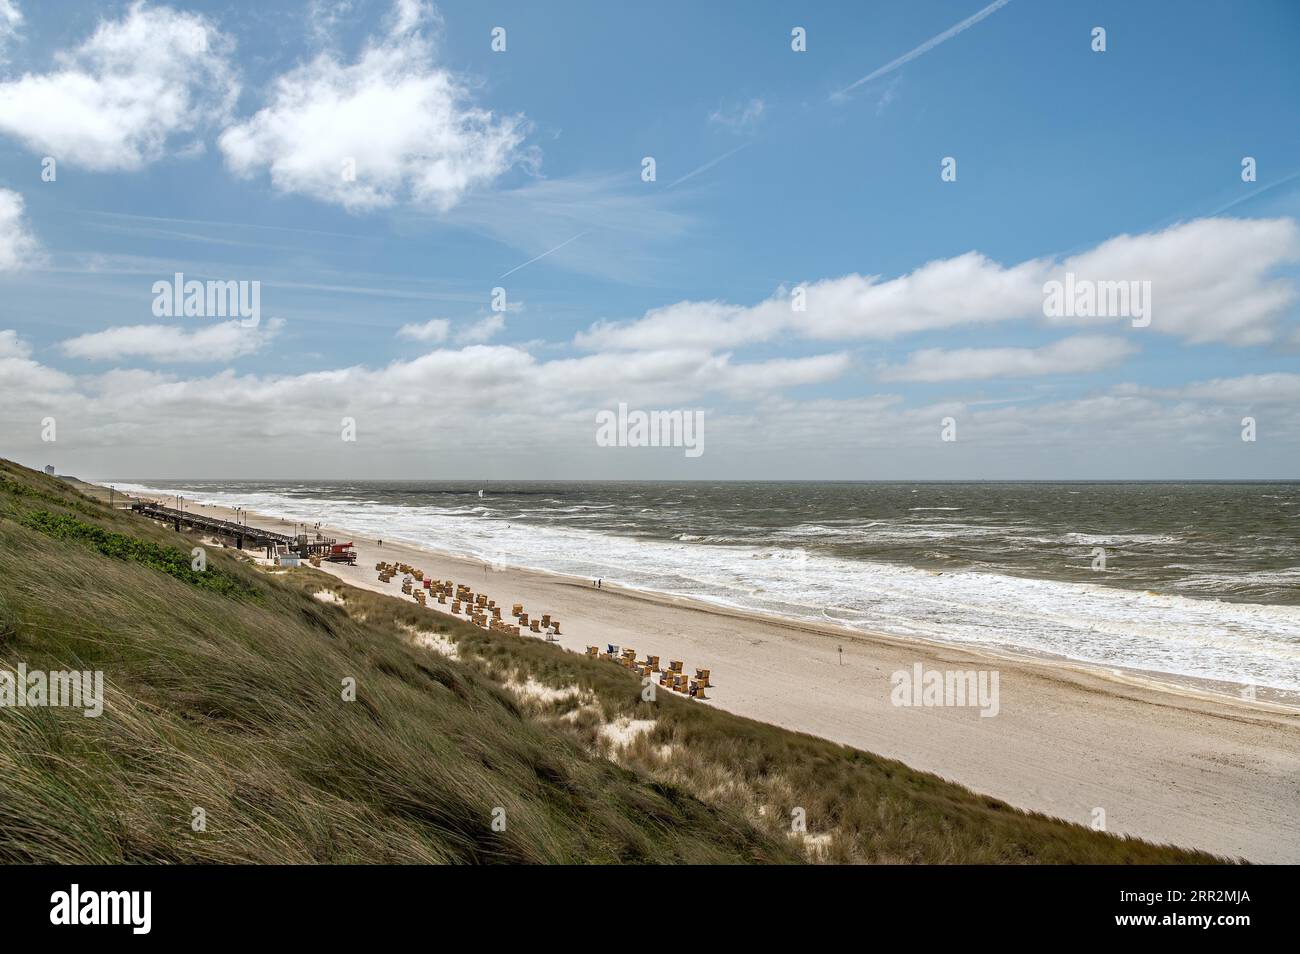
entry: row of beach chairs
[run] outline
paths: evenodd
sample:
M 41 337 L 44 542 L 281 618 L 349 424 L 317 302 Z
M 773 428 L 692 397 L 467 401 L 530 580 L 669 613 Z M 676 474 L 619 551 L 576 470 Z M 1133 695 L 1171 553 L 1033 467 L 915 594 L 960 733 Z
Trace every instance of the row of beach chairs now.
M 412 597 L 423 607 L 427 607 L 429 599 L 434 599 L 455 615 L 466 615 L 476 626 L 519 637 L 526 633 L 544 635 L 548 641 L 556 641 L 561 632 L 559 620 L 547 612 L 539 617 L 530 615 L 521 603 L 512 603 L 507 621 L 500 606 L 485 594 L 474 592 L 468 585 L 425 577 L 423 571 L 407 564 L 380 562 L 375 567 L 381 581 L 389 582 L 399 573 L 403 574 L 401 592 Z M 643 677 L 659 676 L 658 685 L 693 699 L 706 699 L 705 689 L 712 687 L 710 668 L 696 667 L 694 679 L 686 677 L 682 660 L 670 660 L 666 668 L 661 667 L 659 655 L 651 655 L 639 660 L 635 649 L 609 644 L 603 654 L 597 646 L 587 646 L 587 656 L 613 661 Z
M 431 598 L 455 615 L 465 615 L 475 624 L 494 631 L 520 636 L 527 632 L 545 636 L 551 642 L 561 635 L 560 622 L 548 613 L 532 618 L 518 602 L 512 605 L 509 620 L 503 617 L 503 609 L 485 594 L 474 592 L 468 585 L 426 577 L 422 570 L 408 564 L 379 562 L 375 566 L 379 580 L 386 583 L 391 582 L 399 573 L 403 575 L 401 588 L 404 595 L 412 596 L 422 607 L 427 607 Z
M 602 654 L 598 646 L 588 646 L 585 653 L 590 657 L 612 661 L 644 677 L 659 676 L 659 685 L 692 698 L 707 699 L 704 690 L 712 686 L 710 669 L 697 667 L 693 680 L 684 674 L 684 663 L 680 660 L 669 660 L 667 668 L 661 668 L 659 655 L 648 655 L 643 659 L 638 659 L 636 649 L 624 648 L 614 644 L 607 644 L 606 651 Z

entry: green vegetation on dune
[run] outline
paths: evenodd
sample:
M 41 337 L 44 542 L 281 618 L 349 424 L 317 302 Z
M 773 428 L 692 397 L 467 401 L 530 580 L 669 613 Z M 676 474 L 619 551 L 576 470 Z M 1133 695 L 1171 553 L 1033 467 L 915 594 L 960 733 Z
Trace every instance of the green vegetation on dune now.
M 641 702 L 639 680 L 620 668 L 529 639 L 490 633 L 391 597 L 353 589 L 315 570 L 270 574 L 236 555 L 211 549 L 205 573 L 191 571 L 187 554 L 196 541 L 129 513 L 111 510 L 55 480 L 0 460 L 0 665 L 45 670 L 102 670 L 107 684 L 104 714 L 93 719 L 71 708 L 0 708 L 0 862 L 609 862 L 780 863 L 806 859 L 925 862 L 1207 862 L 1210 856 L 1114 837 L 1015 809 L 895 762 L 660 693 L 656 703 Z M 629 717 L 654 726 L 621 746 L 610 742 L 609 724 Z M 789 835 L 791 809 L 806 811 L 808 842 Z M 355 701 L 344 701 L 344 681 L 355 680 Z M 206 831 L 194 831 L 195 809 L 205 816 Z M 321 589 L 335 593 L 339 604 L 314 598 Z M 432 638 L 443 652 L 416 644 Z M 521 683 L 551 691 L 519 692 Z
M 93 547 L 104 555 L 137 562 L 167 574 L 188 584 L 230 596 L 253 596 L 257 591 L 215 567 L 201 571 L 193 570 L 189 554 L 175 547 L 166 547 L 125 534 L 112 532 L 65 514 L 54 514 L 43 509 L 26 513 L 22 521 L 25 525 L 60 540 L 73 540 Z

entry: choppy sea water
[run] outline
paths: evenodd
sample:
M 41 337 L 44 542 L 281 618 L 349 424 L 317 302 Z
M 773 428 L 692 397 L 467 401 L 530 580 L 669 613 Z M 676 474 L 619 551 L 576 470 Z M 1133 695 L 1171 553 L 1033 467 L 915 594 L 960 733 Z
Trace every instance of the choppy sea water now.
M 136 479 L 112 484 L 131 493 L 183 494 L 194 501 L 234 505 L 511 565 L 546 570 L 808 620 L 832 622 L 875 632 L 1048 653 L 1087 662 L 1300 691 L 1300 483 L 533 483 L 166 481 Z

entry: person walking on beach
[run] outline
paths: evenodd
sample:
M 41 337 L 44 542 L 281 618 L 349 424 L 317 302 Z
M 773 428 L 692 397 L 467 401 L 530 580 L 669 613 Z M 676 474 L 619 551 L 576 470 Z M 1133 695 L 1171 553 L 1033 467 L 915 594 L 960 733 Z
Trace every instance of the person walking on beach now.
M 377 542 L 379 548 L 382 548 L 383 543 L 381 538 Z

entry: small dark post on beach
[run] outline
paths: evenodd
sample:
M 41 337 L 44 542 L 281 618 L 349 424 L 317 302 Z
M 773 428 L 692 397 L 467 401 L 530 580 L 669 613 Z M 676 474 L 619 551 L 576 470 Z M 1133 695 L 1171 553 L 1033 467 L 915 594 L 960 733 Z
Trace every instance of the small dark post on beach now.
M 842 667 L 843 663 L 843 649 L 841 644 L 838 648 L 839 658 L 839 663 Z

